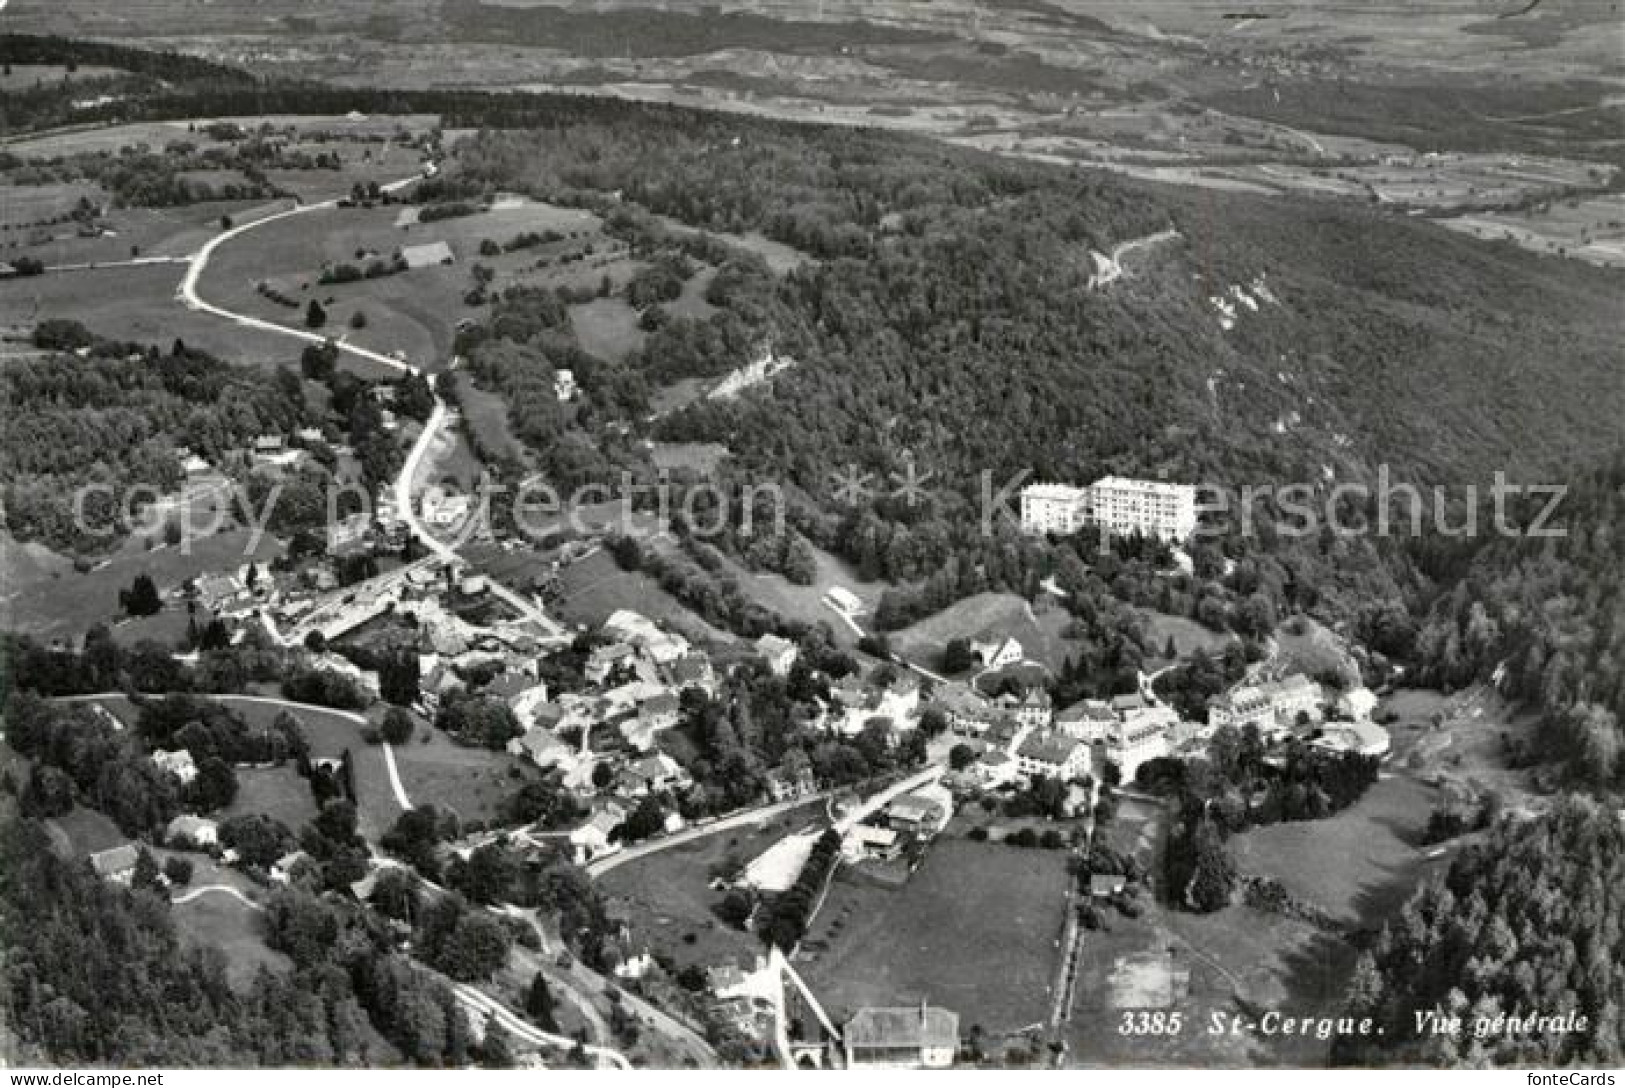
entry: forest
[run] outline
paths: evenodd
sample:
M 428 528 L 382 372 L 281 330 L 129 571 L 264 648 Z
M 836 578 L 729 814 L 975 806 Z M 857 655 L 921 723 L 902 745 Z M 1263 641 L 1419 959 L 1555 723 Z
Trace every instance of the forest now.
M 1334 1047 L 1334 1060 L 1341 1065 L 1511 1066 L 1617 1068 L 1625 1058 L 1625 1004 L 1620 991 L 1619 965 L 1625 962 L 1625 824 L 1610 807 L 1572 797 L 1547 816 L 1535 819 L 1502 818 L 1485 843 L 1462 850 L 1443 875 L 1419 890 L 1358 961 L 1346 1002 L 1349 1016 L 1373 1017 L 1383 1032 L 1373 1037 L 1339 1036 Z M 1586 1019 L 1583 1031 L 1510 1030 L 1505 1020 L 1530 1016 L 1566 1017 L 1571 1013 Z M 1418 1032 L 1417 1012 L 1461 1018 L 1461 1032 Z
M 1605 789 L 1619 784 L 1625 773 L 1625 551 L 1625 455 L 1625 451 L 1571 476 L 1543 537 L 1491 537 L 1456 569 L 1452 587 L 1440 596 L 1416 634 L 1415 654 L 1420 682 L 1451 691 L 1474 682 L 1492 682 L 1512 700 L 1542 711 L 1541 751 L 1528 754 L 1562 758 L 1575 785 Z M 1530 524 L 1548 500 L 1543 496 L 1512 512 L 1515 524 Z
M 100 340 L 70 321 L 46 321 L 36 333 L 36 341 L 52 354 L 12 361 L 0 376 L 0 401 L 8 423 L 0 432 L 0 477 L 5 478 L 4 501 L 8 529 L 18 540 L 37 540 L 59 550 L 96 553 L 116 543 L 129 528 L 120 505 L 135 485 L 159 489 L 146 499 L 178 490 L 185 479 L 175 447 L 184 445 L 213 463 L 248 446 L 260 434 L 288 434 L 313 422 L 297 374 L 286 368 L 272 373 L 233 366 L 177 341 L 166 352 L 151 346 Z M 76 523 L 74 491 L 92 483 L 105 489 L 86 494 L 83 525 Z
M 178 931 L 165 892 L 145 886 L 126 888 L 101 881 L 84 861 L 59 858 L 40 823 L 18 816 L 12 796 L 0 796 L 0 938 L 7 951 L 3 1009 L 10 1057 L 25 1064 L 131 1067 L 195 1067 L 464 1065 L 474 1048 L 469 1029 L 446 984 L 391 951 L 386 930 L 353 906 L 309 899 L 310 910 L 293 918 L 279 908 L 270 917 L 282 920 L 267 937 L 273 946 L 295 955 L 316 934 L 327 934 L 320 961 L 297 959 L 293 970 L 280 973 L 264 967 L 250 985 L 236 990 L 227 981 L 225 953 L 186 942 Z

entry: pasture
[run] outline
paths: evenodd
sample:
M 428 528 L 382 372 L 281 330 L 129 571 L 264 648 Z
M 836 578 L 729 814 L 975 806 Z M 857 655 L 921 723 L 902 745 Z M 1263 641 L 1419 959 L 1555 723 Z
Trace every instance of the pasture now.
M 785 836 L 806 827 L 820 811 L 815 802 L 755 826 L 719 832 L 622 865 L 605 874 L 598 883 L 613 909 L 628 920 L 636 943 L 647 942 L 653 953 L 671 955 L 679 965 L 711 966 L 734 962 L 748 969 L 762 947 L 756 936 L 724 924 L 712 911 L 725 894 L 709 887 L 714 872 L 742 865 Z
M 840 876 L 802 945 L 797 967 L 837 1021 L 864 1005 L 913 1005 L 925 999 L 959 1013 L 963 1032 L 978 1024 L 992 1036 L 1047 1021 L 1062 929 L 1068 877 L 1065 852 L 1013 848 L 958 839 L 942 839 L 931 846 L 921 867 L 899 888 L 887 888 L 858 876 Z
M 233 989 L 243 993 L 252 986 L 260 970 L 266 968 L 281 974 L 291 969 L 292 963 L 285 955 L 268 947 L 263 936 L 263 915 L 228 894 L 208 892 L 188 902 L 173 905 L 170 910 L 178 932 L 184 942 L 194 947 L 218 949 L 225 957 L 227 979 Z
M 777 572 L 751 572 L 731 556 L 720 556 L 725 568 L 736 580 L 746 595 L 766 608 L 792 619 L 814 625 L 822 623 L 830 627 L 838 644 L 848 646 L 855 644 L 860 635 L 824 601 L 824 596 L 833 587 L 840 586 L 852 591 L 863 604 L 865 615 L 857 621 L 863 627 L 887 586 L 884 582 L 862 582 L 854 568 L 838 557 L 810 545 L 814 557 L 816 570 L 814 582 L 808 586 L 796 585 Z
M 1392 912 L 1417 884 L 1422 871 L 1437 861 L 1426 856 L 1433 851 L 1422 845 L 1422 837 L 1437 791 L 1408 775 L 1392 774 L 1374 784 L 1357 804 L 1326 820 L 1275 824 L 1250 830 L 1229 840 L 1232 855 L 1241 872 L 1276 878 L 1297 898 L 1317 905 L 1348 925 L 1372 925 Z
M 610 362 L 620 362 L 630 354 L 642 348 L 647 335 L 639 325 L 639 314 L 622 298 L 606 297 L 571 306 L 569 313 L 570 325 L 581 347 L 590 354 Z
M 955 638 L 977 639 L 1008 636 L 1017 639 L 1026 651 L 1028 658 L 1054 671 L 1064 664 L 1071 651 L 1072 643 L 1062 635 L 1069 621 L 1068 613 L 1044 597 L 1037 608 L 1015 594 L 986 592 L 972 596 L 891 635 L 893 649 L 907 659 L 930 669 L 937 669 L 946 643 Z
M 567 624 L 596 628 L 613 612 L 624 608 L 637 611 L 665 627 L 698 641 L 726 644 L 734 641 L 733 636 L 707 623 L 668 593 L 652 578 L 645 573 L 623 571 L 607 552 L 600 550 L 565 567 L 561 573 L 562 593 L 557 602 L 549 605 L 549 612 Z
M 326 311 L 329 334 L 374 351 L 401 354 L 433 365 L 449 357 L 459 318 L 473 315 L 463 300 L 473 286 L 471 266 L 477 263 L 492 269 L 498 288 L 524 262 L 537 260 L 534 250 L 520 250 L 496 256 L 480 256 L 480 243 L 488 239 L 500 245 L 520 233 L 553 230 L 567 235 L 561 246 L 592 244 L 567 237 L 595 233 L 597 220 L 589 214 L 526 201 L 501 200 L 482 213 L 426 223 L 414 223 L 416 207 L 389 205 L 343 208 L 286 218 L 226 243 L 217 251 L 210 269 L 211 300 L 235 310 L 286 324 L 302 325 L 308 301 L 317 300 Z M 387 258 L 402 249 L 444 242 L 452 254 L 452 263 L 430 265 L 388 275 L 342 283 L 319 283 L 323 267 L 347 263 L 361 267 L 374 258 Z M 293 305 L 281 305 L 260 292 L 263 283 Z M 349 324 L 358 312 L 366 316 L 364 329 Z
M 1207 1032 L 1210 1016 L 1240 1014 L 1250 1022 L 1271 1009 L 1295 1015 L 1330 1015 L 1340 1011 L 1356 949 L 1352 943 L 1306 922 L 1237 904 L 1207 916 L 1174 910 L 1141 895 L 1142 916 L 1132 919 L 1108 908 L 1105 930 L 1085 932 L 1076 996 L 1066 1033 L 1069 1065 L 1268 1067 L 1325 1064 L 1330 1042 L 1314 1038 Z M 1375 928 L 1393 914 L 1419 883 L 1448 862 L 1451 853 L 1419 846 L 1435 791 L 1412 777 L 1387 771 L 1358 804 L 1327 820 L 1257 827 L 1228 841 L 1231 853 L 1241 873 L 1276 878 L 1294 895 L 1351 928 Z M 1125 798 L 1110 831 L 1111 846 L 1135 856 L 1155 873 L 1162 818 L 1157 806 Z M 1135 1036 L 1120 1031 L 1124 1009 L 1181 1011 L 1186 1027 L 1176 1038 Z
M 455 813 L 464 822 L 491 820 L 500 814 L 503 803 L 525 783 L 542 775 L 534 765 L 500 751 L 458 745 L 441 732 L 421 723 L 412 742 L 393 748 L 402 784 L 414 806 L 429 804 Z
M 232 804 L 221 813 L 222 818 L 255 814 L 266 815 L 297 831 L 317 814 L 314 798 L 308 783 L 298 775 L 294 767 L 290 764 L 285 766 L 237 768 L 238 793 Z
M 72 318 L 103 337 L 157 345 L 167 350 L 177 337 L 228 362 L 273 365 L 296 362 L 301 346 L 296 340 L 270 332 L 244 328 L 224 319 L 183 307 L 175 297 L 185 269 L 179 263 L 90 269 L 0 281 L 0 330 L 17 330 L 21 336 L 45 318 Z
M 128 587 L 139 573 L 150 573 L 162 594 L 178 590 L 182 583 L 203 573 L 232 570 L 254 558 L 262 564 L 281 552 L 280 542 L 264 537 L 251 547 L 252 534 L 246 530 L 232 530 L 193 541 L 188 555 L 176 546 L 142 551 L 139 545 L 128 547 L 84 574 L 63 563 L 36 559 L 40 549 L 7 541 L 0 545 L 0 564 L 9 596 L 3 605 L 6 624 L 10 630 L 46 638 L 79 634 L 97 622 L 117 623 L 122 619 L 117 593 Z M 171 611 L 184 609 L 172 601 L 167 603 Z
M 1445 227 L 1489 240 L 1506 240 L 1534 252 L 1567 257 L 1606 267 L 1625 267 L 1625 195 L 1615 193 L 1588 198 L 1560 200 L 1527 209 L 1485 212 L 1438 220 Z

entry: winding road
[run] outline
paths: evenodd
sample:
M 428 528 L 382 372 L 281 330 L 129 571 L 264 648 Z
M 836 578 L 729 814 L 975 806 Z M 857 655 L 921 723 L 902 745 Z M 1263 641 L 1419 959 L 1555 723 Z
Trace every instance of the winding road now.
M 575 1039 L 542 1031 L 485 993 L 468 984 L 453 984 L 453 991 L 458 1001 L 466 1008 L 485 1018 L 492 1019 L 517 1038 L 533 1045 L 573 1050 L 578 1044 Z M 584 1044 L 583 1051 L 601 1064 L 623 1070 L 632 1069 L 631 1064 L 623 1054 L 613 1049 Z
M 397 358 L 308 330 L 240 313 L 209 302 L 199 294 L 199 284 L 215 252 L 227 242 L 274 222 L 338 208 L 339 198 L 297 206 L 233 226 L 212 237 L 188 259 L 187 270 L 176 292 L 181 303 L 194 311 L 208 313 L 247 328 L 274 333 L 317 344 L 332 343 L 340 351 L 408 374 L 422 373 L 419 367 Z M 405 461 L 393 488 L 398 512 L 415 538 L 440 559 L 453 564 L 462 563 L 456 552 L 456 542 L 448 544 L 434 536 L 423 523 L 412 499 L 414 482 L 439 431 L 451 414 L 438 392 L 436 378 L 429 375 L 430 386 L 436 391 L 435 407 Z M 533 601 L 488 576 L 490 592 L 546 632 L 549 638 L 563 640 L 569 634 Z M 396 192 L 420 179 L 418 174 L 382 186 L 382 192 Z
M 302 204 L 231 227 L 212 237 L 189 258 L 187 270 L 177 290 L 177 299 L 189 309 L 214 315 L 244 327 L 285 335 L 310 343 L 321 344 L 331 340 L 329 336 L 232 311 L 208 302 L 198 294 L 198 283 L 216 250 L 227 242 L 268 224 L 298 216 L 338 208 L 339 200 L 336 198 L 312 204 Z M 417 373 L 417 368 L 399 359 L 345 342 L 333 341 L 339 350 L 404 373 Z M 382 186 L 383 192 L 395 192 L 418 180 L 419 174 Z

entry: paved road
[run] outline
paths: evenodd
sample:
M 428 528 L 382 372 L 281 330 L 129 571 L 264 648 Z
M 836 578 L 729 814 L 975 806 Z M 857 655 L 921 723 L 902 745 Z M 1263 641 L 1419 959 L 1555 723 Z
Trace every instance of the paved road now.
M 436 556 L 448 564 L 459 565 L 463 563 L 456 550 L 463 540 L 445 541 L 433 535 L 422 521 L 412 493 L 437 434 L 450 417 L 449 408 L 439 396 L 436 377 L 431 375 L 429 381 L 436 394 L 435 406 L 407 457 L 393 487 L 396 510 L 405 522 L 410 532 Z M 550 639 L 564 640 L 570 633 L 553 620 L 532 600 L 487 576 L 489 592 L 509 605 L 525 619 L 542 628 Z M 469 520 L 465 536 L 477 526 L 478 518 Z
M 488 995 L 467 984 L 453 984 L 453 991 L 460 1003 L 483 1018 L 491 1018 L 519 1039 L 535 1045 L 573 1050 L 577 1044 L 574 1039 L 541 1031 Z M 623 1054 L 610 1048 L 588 1045 L 582 1049 L 601 1064 L 624 1070 L 632 1069 L 631 1064 Z
M 256 912 L 263 912 L 264 907 L 249 898 L 236 888 L 229 885 L 219 884 L 212 884 L 193 888 L 170 900 L 175 905 L 186 904 L 207 894 L 225 894 L 237 900 L 244 906 Z
M 241 326 L 280 334 L 317 344 L 328 342 L 332 338 L 322 334 L 235 312 L 208 302 L 198 295 L 198 283 L 216 249 L 230 240 L 270 223 L 298 216 L 336 208 L 339 202 L 337 198 L 326 201 L 300 205 L 232 227 L 211 238 L 191 256 L 186 273 L 177 290 L 178 299 L 190 309 L 212 314 Z M 339 350 L 406 373 L 416 372 L 417 368 L 401 360 L 348 343 L 335 341 Z M 419 174 L 383 186 L 384 191 L 395 192 L 419 179 Z
M 403 811 L 409 810 L 414 807 L 407 793 L 400 777 L 392 745 L 384 740 L 381 744 L 391 789 L 397 802 Z
M 288 336 L 312 343 L 333 342 L 338 350 L 406 373 L 420 373 L 419 368 L 405 361 L 307 330 L 242 314 L 208 302 L 198 294 L 198 284 L 215 251 L 226 242 L 272 222 L 337 208 L 338 198 L 298 206 L 233 227 L 209 239 L 191 258 L 177 293 L 181 303 L 194 310 L 209 313 L 239 325 Z M 414 536 L 445 562 L 459 562 L 454 546 L 441 541 L 427 531 L 411 501 L 412 483 L 439 428 L 445 424 L 450 411 L 437 394 L 435 408 L 412 449 L 394 486 L 399 512 Z M 489 591 L 557 639 L 568 635 L 531 600 L 488 577 Z M 418 174 L 381 187 L 387 192 L 394 192 L 418 180 Z
M 584 870 L 595 879 L 625 863 L 636 860 L 727 830 L 761 823 L 813 801 L 829 797 L 835 791 L 826 791 L 821 793 L 738 812 L 709 823 L 693 826 L 671 835 L 651 840 L 589 863 Z

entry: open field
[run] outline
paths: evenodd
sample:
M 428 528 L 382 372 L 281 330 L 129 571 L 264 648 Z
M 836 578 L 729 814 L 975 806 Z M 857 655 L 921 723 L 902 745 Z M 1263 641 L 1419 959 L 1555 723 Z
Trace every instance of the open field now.
M 710 889 L 711 870 L 730 860 L 746 863 L 786 835 L 805 828 L 820 811 L 816 802 L 752 827 L 724 831 L 618 866 L 603 877 L 599 886 L 610 899 L 611 908 L 627 918 L 636 942 L 647 942 L 653 951 L 671 955 L 681 967 L 692 963 L 707 966 L 735 962 L 748 969 L 762 946 L 754 935 L 729 927 L 712 913 L 724 894 Z
M 106 202 L 106 193 L 79 183 L 17 188 L 25 203 L 9 210 L 0 195 L 0 245 L 5 246 L 7 257 L 29 253 L 51 267 L 96 264 L 113 264 L 134 258 L 185 257 L 196 251 L 207 239 L 218 233 L 223 215 L 239 225 L 280 209 L 281 205 L 262 201 L 214 201 L 167 208 L 111 208 L 97 221 L 105 226 L 105 231 L 81 233 L 75 223 L 40 223 L 29 218 L 31 207 L 54 207 L 67 197 L 84 193 L 97 202 Z
M 527 466 L 532 463 L 531 455 L 514 434 L 508 420 L 507 404 L 499 394 L 478 388 L 468 371 L 460 371 L 456 373 L 457 393 L 462 409 L 462 422 L 478 445 L 487 450 L 498 460 L 508 456 Z
M 121 617 L 117 596 L 139 573 L 150 573 L 162 594 L 178 589 L 183 582 L 202 573 L 232 570 L 253 558 L 262 563 L 281 552 L 281 544 L 265 537 L 250 551 L 250 531 L 235 530 L 193 541 L 188 556 L 175 546 L 150 550 L 128 549 L 83 575 L 57 562 L 41 562 L 31 557 L 38 551 L 9 541 L 0 544 L 0 569 L 7 596 L 0 604 L 0 616 L 8 629 L 45 638 L 78 634 L 97 622 L 116 623 Z
M 639 315 L 624 299 L 609 297 L 571 306 L 569 310 L 570 324 L 581 347 L 590 354 L 610 362 L 619 362 L 632 352 L 642 349 L 647 334 L 639 327 Z
M 194 946 L 215 948 L 224 953 L 228 980 L 234 989 L 245 990 L 251 986 L 262 967 L 281 973 L 290 969 L 293 963 L 284 955 L 269 948 L 262 937 L 263 915 L 228 894 L 207 893 L 188 902 L 172 906 L 171 911 L 178 931 L 186 942 Z
M 1507 240 L 1534 252 L 1567 257 L 1607 267 L 1625 267 L 1625 194 L 1612 194 L 1590 198 L 1555 201 L 1539 207 L 1519 211 L 1485 212 L 1439 220 L 1443 226 L 1481 238 Z
M 1052 671 L 1063 666 L 1071 650 L 1071 642 L 1061 635 L 1070 619 L 1066 613 L 1052 602 L 1040 611 L 1015 594 L 986 592 L 970 597 L 891 635 L 893 649 L 909 660 L 933 670 L 939 665 L 943 648 L 953 638 L 976 639 L 1009 635 L 1022 643 L 1029 659 L 1043 664 Z
M 957 839 L 941 839 L 931 847 L 922 865 L 900 889 L 883 888 L 859 876 L 841 876 L 803 943 L 799 970 L 836 1020 L 865 1005 L 910 1005 L 926 999 L 960 1014 L 962 1032 L 977 1024 L 994 1036 L 1047 1020 L 1068 879 L 1064 852 L 1012 848 Z
M 567 623 L 596 629 L 613 612 L 620 609 L 631 609 L 689 638 L 715 644 L 727 644 L 734 641 L 734 637 L 702 620 L 645 573 L 622 571 L 607 552 L 600 550 L 567 566 L 561 573 L 562 595 L 556 603 L 549 606 L 549 612 Z
M 1132 920 L 1108 908 L 1106 930 L 1084 933 L 1074 1007 L 1065 1031 L 1068 1066 L 1220 1067 L 1324 1066 L 1330 1043 L 1309 1037 L 1268 1037 L 1207 1033 L 1211 1016 L 1240 1014 L 1250 1020 L 1274 1008 L 1296 1015 L 1327 1015 L 1339 1009 L 1354 949 L 1307 924 L 1238 905 L 1208 916 L 1169 911 L 1141 896 L 1142 917 Z M 1132 1035 L 1121 1032 L 1124 1010 L 1181 1011 L 1184 1028 L 1173 1036 Z
M 1182 659 L 1190 656 L 1199 649 L 1210 655 L 1221 654 L 1235 636 L 1225 633 L 1212 631 L 1188 618 L 1143 609 L 1140 614 L 1146 623 L 1151 642 L 1153 658 L 1161 664 L 1170 661 L 1162 654 L 1169 640 L 1173 641 L 1177 659 Z
M 431 804 L 455 812 L 462 821 L 488 820 L 498 815 L 502 804 L 526 782 L 541 776 L 534 765 L 503 752 L 460 746 L 427 724 L 420 724 L 412 741 L 394 749 L 398 770 L 408 796 L 415 805 Z
M 1374 926 L 1399 906 L 1429 863 L 1420 839 L 1438 791 L 1405 774 L 1393 774 L 1375 783 L 1358 804 L 1331 818 L 1318 821 L 1282 823 L 1251 830 L 1230 840 L 1232 854 L 1240 871 L 1279 879 L 1297 898 L 1316 904 L 1346 924 Z
M 418 224 L 415 205 L 343 208 L 317 215 L 291 217 L 227 243 L 217 253 L 210 270 L 211 300 L 235 310 L 282 323 L 301 324 L 307 302 L 316 298 L 326 310 L 332 334 L 375 351 L 437 362 L 449 357 L 458 318 L 470 315 L 463 300 L 473 284 L 469 267 L 476 262 L 491 268 L 499 281 L 539 259 L 534 249 L 487 257 L 479 255 L 479 244 L 487 238 L 500 244 L 521 233 L 553 230 L 566 235 L 559 247 L 591 245 L 590 241 L 571 240 L 570 234 L 596 236 L 597 220 L 588 213 L 512 199 L 497 201 L 488 212 Z M 348 263 L 360 267 L 377 256 L 386 259 L 403 248 L 445 243 L 454 261 L 353 282 L 324 284 L 317 281 L 324 266 Z M 256 289 L 263 282 L 296 304 L 290 307 L 274 303 Z M 357 311 L 366 315 L 367 327 L 357 330 L 348 326 Z
M 832 587 L 842 586 L 854 593 L 863 604 L 864 612 L 856 621 L 867 630 L 867 616 L 872 613 L 887 585 L 880 582 L 863 582 L 853 568 L 838 557 L 810 545 L 817 570 L 812 585 L 806 586 L 795 585 L 782 575 L 772 572 L 752 572 L 730 556 L 719 556 L 746 594 L 764 607 L 795 620 L 810 624 L 828 624 L 838 645 L 849 646 L 857 641 L 858 635 L 823 599 Z
M 66 66 L 46 64 L 12 64 L 0 73 L 0 91 L 16 93 L 37 87 L 80 82 L 124 74 L 122 69 L 96 65 L 79 65 L 70 70 Z
M 222 817 L 257 814 L 270 816 L 296 831 L 318 814 L 310 785 L 299 776 L 291 764 L 281 767 L 237 768 L 236 773 L 239 789 L 233 803 L 222 812 Z
M 240 715 L 251 727 L 268 727 L 280 713 L 289 712 L 298 720 L 315 758 L 338 758 L 348 749 L 354 762 L 361 834 L 373 841 L 391 826 L 401 810 L 391 790 L 381 747 L 366 743 L 361 734 L 362 727 L 339 713 L 316 707 L 288 708 L 275 703 L 257 701 L 225 695 L 215 698 Z M 138 719 L 138 710 L 123 696 L 111 696 L 97 700 L 109 711 L 131 726 Z M 298 806 L 291 784 L 285 781 L 276 785 L 273 803 L 286 806 L 290 812 L 297 812 Z M 272 793 L 272 787 L 261 785 L 267 795 Z
M 47 829 L 58 852 L 68 858 L 82 858 L 91 854 L 116 847 L 130 840 L 109 817 L 98 811 L 77 803 L 68 814 L 45 821 Z
M 0 331 L 9 336 L 25 335 L 42 318 L 70 318 L 79 321 L 94 333 L 116 340 L 131 340 L 168 348 L 176 338 L 233 363 L 278 364 L 295 362 L 299 355 L 297 342 L 274 333 L 243 328 L 214 316 L 185 309 L 174 297 L 185 270 L 178 263 L 65 272 L 0 282 Z
M 1317 1039 L 1207 1033 L 1210 1016 L 1239 1014 L 1251 1021 L 1270 1009 L 1293 1015 L 1325 1015 L 1339 1012 L 1356 951 L 1355 945 L 1304 922 L 1238 905 L 1203 916 L 1165 908 L 1148 895 L 1140 898 L 1144 912 L 1138 920 L 1107 910 L 1108 929 L 1085 933 L 1077 994 L 1067 1034 L 1069 1065 L 1234 1066 L 1324 1065 L 1329 1043 Z M 1436 792 L 1410 775 L 1386 772 L 1358 804 L 1329 820 L 1271 825 L 1231 838 L 1229 847 L 1242 873 L 1277 877 L 1292 893 L 1352 927 L 1374 929 L 1382 924 L 1422 880 L 1448 863 L 1450 855 L 1417 846 Z M 1125 799 L 1109 833 L 1112 847 L 1133 854 L 1154 872 L 1163 819 L 1156 805 Z M 1186 1028 L 1174 1039 L 1138 1037 L 1119 1033 L 1122 1009 L 1176 1009 L 1184 1014 Z
M 1539 729 L 1539 714 L 1517 711 L 1487 687 L 1475 686 L 1449 696 L 1428 690 L 1400 689 L 1384 699 L 1377 713 L 1392 713 L 1399 718 L 1388 726 L 1393 740 L 1394 753 L 1391 762 L 1423 780 L 1476 795 L 1494 792 L 1506 807 L 1531 812 L 1544 811 L 1549 801 L 1546 791 L 1537 787 L 1538 770 L 1509 768 L 1503 745 L 1508 741 L 1526 744 Z
M 1347 681 L 1353 682 L 1359 679 L 1359 670 L 1344 639 L 1316 621 L 1304 615 L 1287 621 L 1273 633 L 1275 651 L 1271 663 L 1272 669 L 1281 675 L 1298 671 L 1314 679 L 1332 672 L 1340 673 Z

